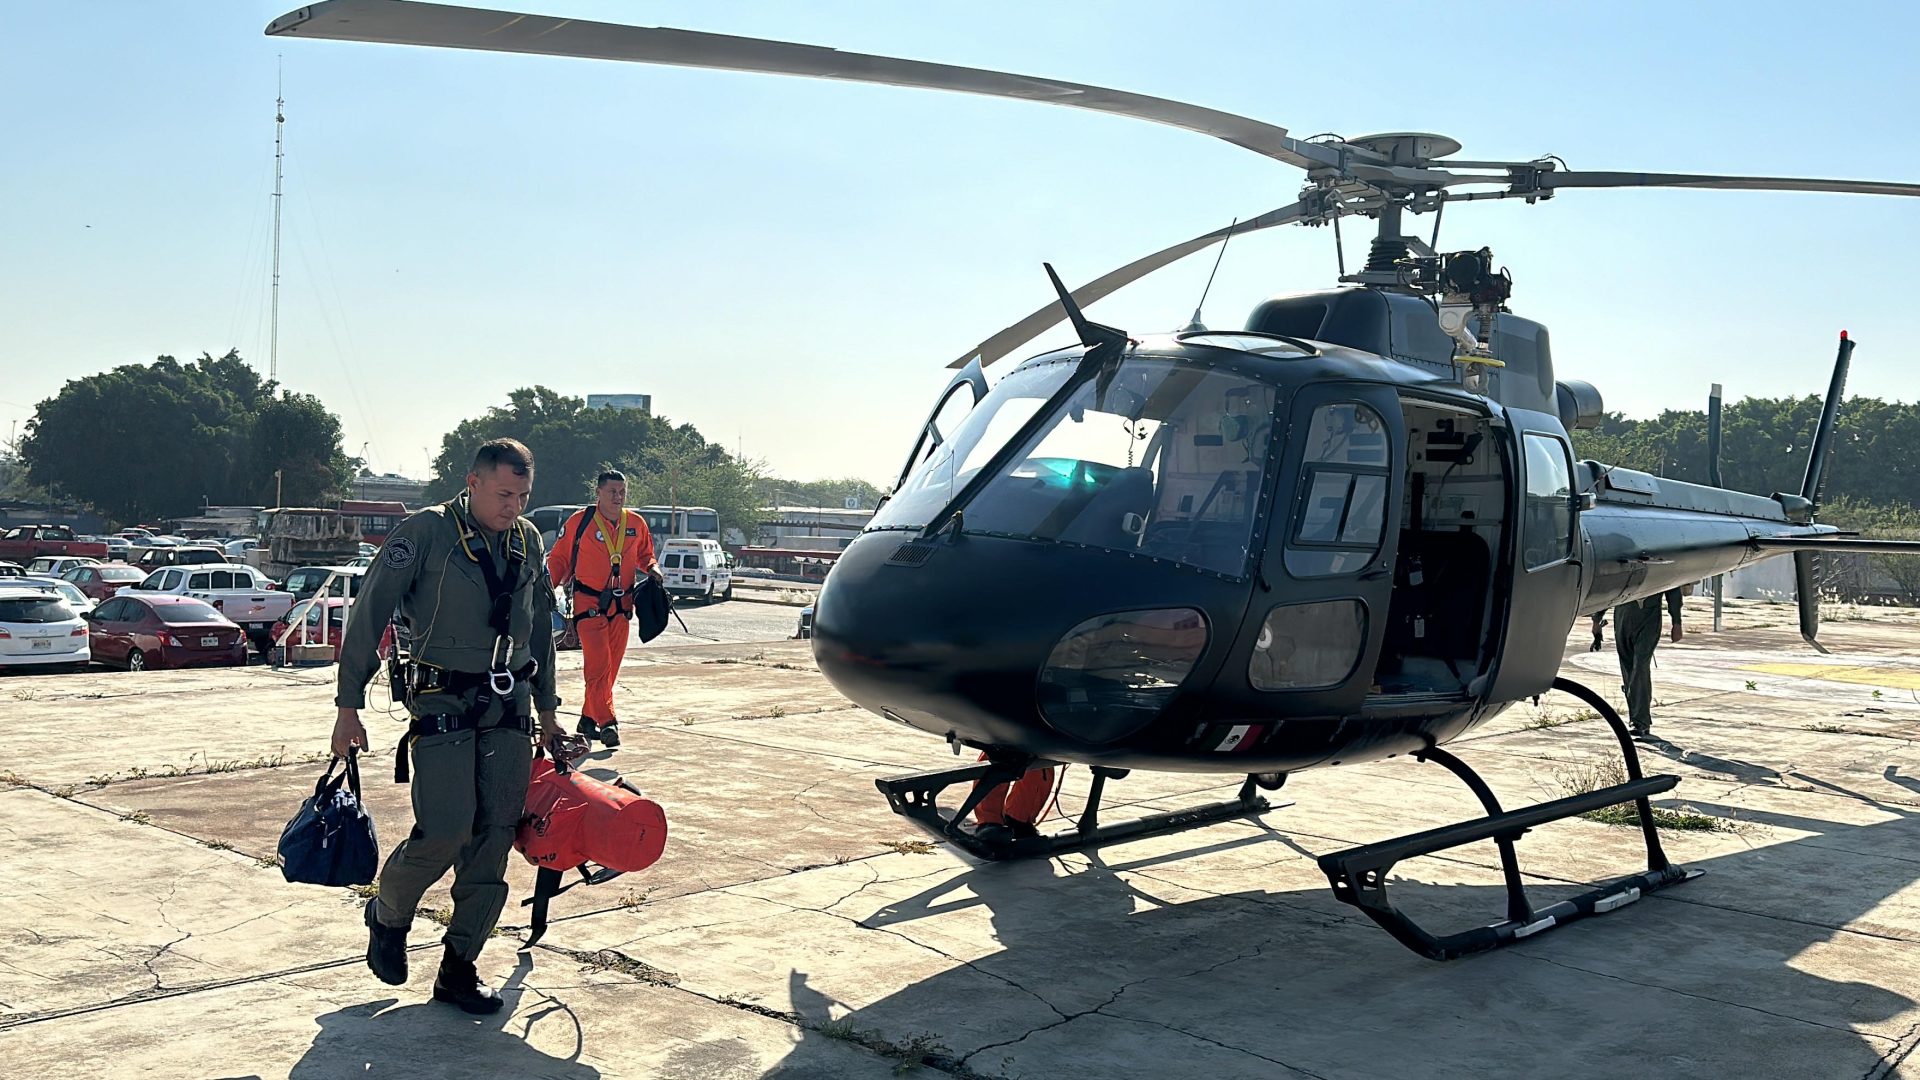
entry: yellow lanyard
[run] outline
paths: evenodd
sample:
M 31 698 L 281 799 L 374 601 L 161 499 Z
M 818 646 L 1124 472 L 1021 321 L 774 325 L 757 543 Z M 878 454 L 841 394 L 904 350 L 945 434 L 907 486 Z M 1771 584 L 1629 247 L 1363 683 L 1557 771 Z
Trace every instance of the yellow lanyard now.
M 608 524 L 606 519 L 595 510 L 596 522 L 603 531 L 610 566 L 616 568 L 620 566 L 623 544 L 623 534 L 619 527 Z M 621 514 L 623 521 L 625 515 Z

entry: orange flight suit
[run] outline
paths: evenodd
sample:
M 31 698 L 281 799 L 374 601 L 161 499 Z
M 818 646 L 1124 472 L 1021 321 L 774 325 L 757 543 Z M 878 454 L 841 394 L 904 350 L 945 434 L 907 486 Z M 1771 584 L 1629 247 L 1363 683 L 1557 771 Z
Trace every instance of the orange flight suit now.
M 624 591 L 613 614 L 605 612 L 575 621 L 583 653 L 586 686 L 581 714 L 603 727 L 617 722 L 611 694 L 631 635 L 632 591 L 636 580 L 655 566 L 656 558 L 651 532 L 641 515 L 632 510 L 623 510 L 624 523 L 614 526 L 600 515 L 596 506 L 589 506 L 568 518 L 546 559 L 549 573 L 555 584 L 571 588 L 575 615 L 600 608 L 600 590 L 608 585 L 617 558 L 617 588 Z
M 1001 784 L 992 789 L 975 808 L 973 815 L 978 824 L 1006 824 L 1020 832 L 1037 825 L 1047 806 L 1055 781 L 1055 767 L 1028 771 L 1011 784 Z M 978 760 L 988 760 L 983 752 Z

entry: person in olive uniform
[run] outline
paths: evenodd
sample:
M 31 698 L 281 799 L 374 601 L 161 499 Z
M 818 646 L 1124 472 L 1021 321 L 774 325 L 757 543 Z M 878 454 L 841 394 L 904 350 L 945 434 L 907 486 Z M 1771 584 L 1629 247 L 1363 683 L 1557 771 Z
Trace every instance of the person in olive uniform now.
M 406 936 L 422 894 L 451 868 L 453 910 L 432 995 L 472 1013 L 494 1013 L 503 1002 L 479 979 L 474 965 L 509 895 L 504 873 L 529 786 L 534 710 L 541 741 L 554 746 L 564 733 L 558 724 L 551 628 L 553 598 L 536 527 L 521 517 L 532 489 L 532 452 L 515 440 L 499 438 L 479 448 L 460 497 L 413 514 L 393 531 L 363 581 L 340 649 L 332 750 L 339 756 L 369 743 L 357 711 L 365 705 L 365 686 L 380 664 L 376 648 L 395 610 L 412 635 L 405 704 L 411 720 L 396 766 L 396 780 L 405 780 L 411 750 L 413 829 L 385 861 L 377 895 L 364 908 L 370 935 L 367 964 L 383 981 L 396 986 L 407 981 Z
M 1683 586 L 1668 591 L 1617 606 L 1614 610 L 1615 643 L 1623 678 L 1623 690 L 1628 706 L 1630 727 L 1634 736 L 1650 735 L 1652 686 L 1651 675 L 1652 660 L 1662 631 L 1662 605 L 1670 611 L 1672 620 L 1671 641 L 1682 641 L 1682 601 L 1688 590 Z

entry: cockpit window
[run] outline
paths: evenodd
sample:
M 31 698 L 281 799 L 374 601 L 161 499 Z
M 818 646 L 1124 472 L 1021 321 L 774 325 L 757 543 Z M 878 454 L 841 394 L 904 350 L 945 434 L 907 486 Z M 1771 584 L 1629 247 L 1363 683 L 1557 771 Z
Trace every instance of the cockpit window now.
M 951 433 L 943 431 L 944 441 L 927 453 L 869 523 L 869 530 L 921 528 L 940 510 L 1074 372 L 1079 357 L 1071 356 L 1058 360 L 1024 366 L 1002 379 L 960 422 Z
M 1246 574 L 1266 472 L 1276 399 L 1275 387 L 1228 370 L 1151 357 L 1125 359 L 1107 378 L 1094 378 L 1081 385 L 1016 458 L 963 509 L 965 532 L 1071 543 L 1171 561 L 1231 576 Z M 974 413 L 993 412 L 998 387 Z
M 1391 440 L 1379 414 L 1364 404 L 1345 402 L 1320 406 L 1313 414 L 1305 443 L 1304 494 L 1284 558 L 1288 572 L 1299 579 L 1356 573 L 1365 568 L 1379 551 L 1386 518 Z

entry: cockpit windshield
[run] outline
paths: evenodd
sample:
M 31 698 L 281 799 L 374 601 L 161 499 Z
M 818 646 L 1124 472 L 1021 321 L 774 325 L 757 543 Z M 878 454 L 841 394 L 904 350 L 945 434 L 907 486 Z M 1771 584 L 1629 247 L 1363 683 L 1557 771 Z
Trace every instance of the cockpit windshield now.
M 1106 378 L 1094 377 L 1079 387 L 1011 462 L 964 507 L 963 532 L 1079 544 L 1176 562 L 1232 576 L 1246 574 L 1268 460 L 1277 393 L 1273 385 L 1218 367 L 1136 355 L 1121 362 Z M 982 402 L 952 442 L 961 466 L 950 478 L 961 485 L 1070 373 L 1073 366 L 1064 362 L 1011 375 Z M 972 446 L 959 445 L 969 433 L 977 433 Z M 936 505 L 923 510 L 923 519 L 939 511 Z

